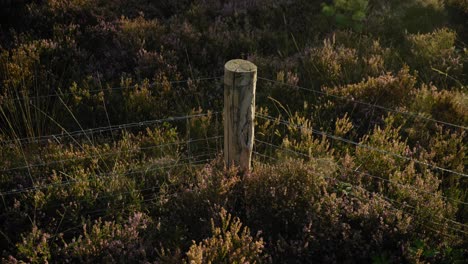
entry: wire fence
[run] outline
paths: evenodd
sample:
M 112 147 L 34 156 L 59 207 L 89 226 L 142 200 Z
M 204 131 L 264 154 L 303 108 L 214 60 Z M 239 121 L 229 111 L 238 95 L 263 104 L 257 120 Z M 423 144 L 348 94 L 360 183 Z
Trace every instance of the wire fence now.
M 393 184 L 405 188 L 409 188 L 419 193 L 422 193 L 436 197 L 441 198 L 445 200 L 460 204 L 468 205 L 468 203 L 463 201 L 444 196 L 439 193 L 430 192 L 423 189 L 417 188 L 409 184 L 404 184 L 394 181 L 378 176 L 373 175 L 363 171 L 357 170 L 359 169 L 354 169 L 353 171 L 371 178 L 381 181 Z M 304 153 L 287 148 L 269 143 L 264 141 L 259 140 L 255 140 L 255 142 L 272 147 L 277 150 L 281 150 L 282 151 L 287 152 L 303 157 L 313 159 L 318 159 L 315 157 L 313 157 Z M 254 153 L 265 158 L 271 158 L 271 156 L 265 155 L 258 152 Z M 338 163 L 335 165 L 342 169 L 348 169 Z
M 56 97 L 63 97 L 76 95 L 76 93 L 68 92 L 61 92 L 58 88 L 55 93 L 51 94 L 35 96 L 28 96 L 28 95 L 21 97 L 17 94 L 16 97 L 11 99 L 13 101 L 34 101 L 53 98 Z M 213 77 L 205 77 L 193 79 L 178 80 L 174 80 L 165 82 L 154 82 L 148 85 L 148 89 L 159 85 L 171 84 L 171 85 L 191 82 L 195 82 L 221 79 L 224 76 L 215 76 Z M 131 86 L 121 86 L 87 90 L 88 93 L 93 94 L 108 91 L 130 90 L 135 88 L 135 85 Z M 6 101 L 9 99 L 4 99 L 2 100 Z
M 214 137 L 210 137 L 199 139 L 192 139 L 181 141 L 166 143 L 152 146 L 144 147 L 139 147 L 135 149 L 127 150 L 120 150 L 108 152 L 92 155 L 88 155 L 71 158 L 55 160 L 47 162 L 41 162 L 32 164 L 28 163 L 27 165 L 21 166 L 5 169 L 1 169 L 0 172 L 9 172 L 17 170 L 30 169 L 38 167 L 44 167 L 52 165 L 60 164 L 73 161 L 88 159 L 101 159 L 105 157 L 111 157 L 116 155 L 133 153 L 137 153 L 142 151 L 146 151 L 158 149 L 162 149 L 164 147 L 176 146 L 185 145 L 198 142 L 205 142 L 222 138 L 222 136 L 218 136 Z
M 184 161 L 196 160 L 198 158 L 203 157 L 208 155 L 203 153 L 203 155 L 195 156 L 179 159 L 174 162 L 170 163 L 158 163 L 147 165 L 140 169 L 136 168 L 129 168 L 130 172 L 114 172 L 91 175 L 94 173 L 87 173 L 88 175 L 86 180 L 74 180 L 62 181 L 55 183 L 44 184 L 30 187 L 15 189 L 9 191 L 1 192 L 0 195 L 1 197 L 5 196 L 18 194 L 37 191 L 40 190 L 52 189 L 61 188 L 73 184 L 79 184 L 86 183 L 95 182 L 99 180 L 110 180 L 113 178 L 121 176 L 126 176 L 134 174 L 146 173 L 158 171 L 162 169 L 172 168 L 172 166 L 177 165 L 179 162 Z M 213 159 L 204 159 L 203 161 L 208 161 Z M 215 155 L 212 152 L 211 155 Z
M 137 174 L 143 174 L 185 166 L 191 166 L 202 165 L 212 160 L 221 152 L 217 149 L 213 152 L 190 154 L 168 162 L 162 161 L 149 161 L 143 166 L 137 166 L 120 171 L 115 171 L 99 173 L 89 172 L 86 179 L 72 179 L 50 183 L 42 183 L 32 182 L 32 186 L 6 190 L 0 193 L 0 197 L 4 197 L 45 190 L 52 191 L 76 184 L 89 183 Z M 0 145 L 28 144 L 55 141 L 60 143 L 61 139 L 68 138 L 74 139 L 83 135 L 88 136 L 98 133 L 148 126 L 170 122 L 200 118 L 211 116 L 218 117 L 222 112 L 209 112 L 199 114 L 174 116 L 167 118 L 93 128 L 61 133 L 36 137 L 29 137 L 0 141 Z M 358 148 L 363 148 L 380 154 L 387 155 L 445 173 L 456 175 L 462 178 L 468 178 L 466 173 L 446 168 L 401 154 L 358 142 L 316 129 L 295 124 L 281 118 L 256 113 L 257 118 L 274 122 L 292 128 L 309 131 L 316 135 L 343 142 Z M 86 159 L 101 159 L 122 154 L 135 153 L 168 147 L 176 147 L 180 145 L 222 139 L 222 135 L 202 138 L 176 141 L 152 146 L 147 146 L 129 150 L 120 150 L 71 158 L 55 160 L 46 162 L 38 161 L 30 163 L 25 159 L 25 164 L 17 166 L 0 169 L 0 174 L 54 165 Z M 464 130 L 468 129 L 468 127 L 424 116 L 423 114 L 400 110 L 332 94 L 321 91 L 264 78 L 258 76 L 259 80 L 279 85 L 286 86 L 310 92 L 339 100 L 344 100 L 393 113 L 420 119 L 450 127 Z M 354 168 L 352 172 L 378 181 L 413 190 L 420 195 L 428 195 L 462 205 L 468 205 L 467 202 L 417 188 L 409 184 L 404 184 L 379 176 L 374 175 Z M 388 202 L 394 210 L 402 211 L 417 218 L 417 216 L 404 209 L 418 210 L 414 206 L 402 203 L 387 197 L 383 194 L 370 191 L 363 187 L 334 177 L 324 177 L 329 180 L 342 182 L 371 195 L 377 195 Z M 468 225 L 443 217 L 438 217 L 439 222 L 433 219 L 428 220 L 431 224 L 438 225 L 449 223 L 448 229 L 461 234 L 467 235 Z M 154 190 L 158 186 L 149 186 L 143 188 L 115 193 L 97 198 L 96 203 L 102 200 Z M 259 144 L 263 144 L 278 150 L 287 152 L 307 158 L 314 159 L 312 156 L 264 141 L 254 140 Z M 24 101 L 39 100 L 46 98 L 70 96 L 74 93 L 57 93 L 32 97 L 18 97 L 12 100 Z M 204 81 L 221 79 L 221 76 L 203 78 L 169 81 L 170 84 L 185 83 L 192 81 Z M 90 93 L 106 91 L 123 90 L 131 87 L 123 86 L 103 89 L 89 90 Z M 264 160 L 276 160 L 273 156 L 254 150 L 254 155 Z M 83 212 L 84 215 L 106 212 L 110 208 L 97 208 L 90 212 Z M 158 198 L 144 198 L 142 202 L 150 202 Z M 58 208 L 62 205 L 50 205 L 50 209 Z M 347 170 L 343 166 L 336 164 L 340 169 Z M 163 83 L 153 83 L 149 86 L 159 85 Z
M 462 129 L 467 131 L 468 127 L 461 125 L 451 123 L 424 116 L 420 113 L 417 113 L 395 109 L 376 104 L 366 102 L 352 98 L 332 94 L 322 91 L 299 86 L 277 81 L 262 77 L 258 77 L 259 80 L 261 80 L 280 85 L 311 92 L 336 99 L 346 101 L 363 105 L 368 107 L 380 109 L 391 113 L 400 114 L 436 123 L 441 124 L 452 127 Z
M 269 116 L 268 115 L 256 114 L 256 117 L 270 121 L 274 121 L 287 126 L 305 130 L 308 130 L 317 135 L 324 136 L 331 139 L 340 141 L 349 144 L 353 145 L 360 148 L 365 148 L 369 150 L 383 154 L 392 156 L 401 159 L 409 161 L 432 168 L 433 169 L 457 175 L 468 179 L 468 175 L 464 173 L 440 167 L 439 166 L 422 161 L 409 157 L 404 156 L 400 154 L 392 152 L 382 149 L 374 147 L 369 145 L 363 144 L 347 139 L 318 130 L 303 126 L 293 124 L 288 121 L 281 119 Z
M 142 170 L 119 174 L 119 173 L 99 175 L 101 180 L 107 180 L 112 179 L 111 177 L 123 176 L 127 176 L 142 173 L 140 174 L 150 173 L 152 172 L 169 170 L 182 167 L 186 167 L 191 169 L 195 166 L 205 166 L 207 162 L 211 162 L 215 156 L 215 153 L 211 153 L 210 155 L 200 155 L 196 157 L 204 157 L 209 156 L 211 157 L 189 162 L 180 162 L 182 161 L 186 161 L 189 159 L 180 160 L 177 162 L 175 162 L 171 165 L 166 165 L 158 167 L 153 168 L 148 170 Z M 147 191 L 153 191 L 159 189 L 163 187 L 162 185 L 155 185 L 151 186 L 138 189 L 132 189 L 125 191 L 117 192 L 113 192 L 108 195 L 98 196 L 93 200 L 93 204 L 99 204 L 100 201 L 109 200 L 114 200 L 111 198 L 116 198 L 121 196 L 133 194 L 138 194 L 142 195 Z M 39 188 L 33 189 L 33 188 L 21 190 L 15 193 L 5 193 L 5 196 L 9 195 L 32 192 L 39 190 L 50 189 L 54 189 L 57 187 L 61 187 L 68 186 L 72 183 L 90 183 L 97 180 L 98 178 L 87 181 L 80 181 L 70 182 L 63 185 L 53 185 L 43 186 L 43 189 Z M 42 207 L 42 209 L 50 210 L 59 208 L 65 205 L 62 204 L 47 204 Z M 78 204 L 85 202 L 86 198 L 75 197 L 74 202 Z M 106 209 L 98 209 L 101 210 L 108 210 Z
M 403 208 L 395 207 L 394 206 L 395 203 L 399 204 L 403 207 L 407 207 L 416 210 L 417 208 L 406 203 L 404 204 L 393 199 L 387 197 L 381 193 L 375 192 L 370 191 L 363 187 L 341 179 L 334 177 L 323 176 L 324 179 L 340 182 L 361 190 L 362 190 L 371 195 L 377 195 L 381 198 L 387 201 L 397 210 L 403 211 L 413 216 L 416 216 L 403 210 Z M 438 217 L 439 219 L 457 226 L 456 228 L 449 226 L 448 228 L 454 231 L 459 232 L 466 235 L 468 234 L 464 229 L 468 229 L 468 225 L 463 223 L 458 222 L 444 217 Z M 315 157 L 289 149 L 284 148 L 268 143 L 266 143 L 275 148 L 282 151 L 286 151 L 292 153 L 308 158 L 315 159 Z M 266 158 L 277 161 L 279 160 L 271 156 L 266 155 L 259 154 L 261 153 L 256 152 L 256 154 Z M 441 222 L 429 221 L 437 225 L 441 225 Z M 357 170 L 352 170 L 357 173 L 362 173 L 361 171 Z M 342 166 L 336 164 L 339 168 L 346 169 Z M 267 142 L 257 141 L 260 143 L 264 144 Z
M 5 144 L 5 145 L 17 143 L 26 144 L 45 142 L 52 140 L 59 142 L 59 139 L 66 138 L 73 138 L 79 136 L 84 135 L 88 136 L 97 133 L 101 133 L 118 130 L 121 130 L 138 127 L 144 127 L 167 122 L 171 122 L 196 118 L 205 117 L 213 115 L 216 116 L 222 112 L 210 112 L 206 113 L 189 115 L 170 117 L 161 119 L 130 123 L 100 127 L 88 129 L 73 131 L 72 132 L 64 131 L 64 133 L 58 134 L 48 135 L 39 137 L 35 137 L 21 138 L 12 140 L 0 141 L 0 144 Z

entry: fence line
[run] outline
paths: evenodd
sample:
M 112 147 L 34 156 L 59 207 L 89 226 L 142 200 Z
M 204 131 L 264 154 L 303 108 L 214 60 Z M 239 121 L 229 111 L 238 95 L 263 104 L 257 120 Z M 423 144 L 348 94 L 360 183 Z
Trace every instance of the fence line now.
M 254 154 L 261 157 L 265 158 L 269 158 L 270 160 L 271 157 L 264 154 L 262 154 L 256 151 L 253 151 Z M 257 141 L 256 139 L 255 141 Z
M 161 167 L 157 165 L 165 165 L 170 163 L 164 163 L 162 164 L 154 164 L 144 167 L 144 169 L 139 169 L 124 173 L 115 172 L 98 174 L 93 177 L 93 179 L 83 180 L 71 180 L 58 183 L 45 184 L 45 185 L 22 188 L 4 192 L 0 192 L 0 196 L 4 196 L 13 195 L 41 190 L 49 188 L 58 187 L 63 187 L 75 183 L 86 183 L 96 181 L 100 179 L 107 178 L 113 179 L 111 178 L 118 176 L 126 176 L 134 174 L 144 173 L 156 171 L 162 169 L 168 168 L 172 168 L 172 166 L 166 167 L 168 166 Z M 189 161 L 192 159 L 201 157 L 206 156 L 213 153 L 209 153 L 203 155 L 195 156 L 182 159 L 179 159 L 175 162 L 171 164 L 177 166 L 178 162 L 183 161 Z M 191 164 L 184 163 L 180 165 L 189 165 Z M 202 161 L 208 161 L 212 159 L 207 159 Z M 135 168 L 127 168 L 131 170 Z
M 81 215 L 97 217 L 95 216 L 101 216 L 103 212 L 105 212 L 110 209 L 116 210 L 117 209 L 125 209 L 123 208 L 127 205 L 125 202 L 124 204 L 110 208 L 104 208 L 96 210 L 83 212 L 82 211 Z M 83 223 L 79 225 L 75 226 L 61 232 L 62 234 L 67 233 L 71 231 L 76 230 L 83 227 Z M 152 198 L 148 198 L 141 201 L 141 204 L 145 204 L 156 200 L 160 198 L 158 197 L 154 197 Z M 175 192 L 169 195 L 171 196 L 175 196 L 179 194 L 186 192 L 184 191 L 178 191 L 180 192 Z M 58 232 L 56 235 L 52 236 L 52 238 L 54 238 L 58 236 Z M 200 165 L 202 164 L 198 164 L 196 165 Z
M 355 185 L 349 182 L 343 181 L 339 179 L 326 176 L 322 176 L 326 179 L 337 181 L 350 185 L 355 188 L 358 188 L 370 194 L 376 194 L 380 196 L 380 197 L 388 202 L 393 206 L 392 202 L 399 203 L 394 200 L 389 198 L 382 194 L 377 192 L 372 192 L 368 190 L 361 186 Z M 468 228 L 468 225 L 459 222 L 443 217 L 437 217 L 441 220 L 455 224 L 460 227 L 463 228 Z M 459 229 L 448 226 L 448 228 L 454 231 L 462 233 L 466 235 L 468 232 L 464 231 L 463 229 Z M 400 210 L 405 213 L 409 214 L 415 217 L 417 217 L 416 216 L 406 211 L 401 208 L 394 208 L 398 210 Z M 413 209 L 417 209 L 415 207 L 408 204 L 404 204 L 404 205 Z M 438 225 L 443 225 L 439 222 L 436 222 L 432 220 L 429 222 L 431 222 Z M 275 160 L 277 159 L 273 158 L 274 157 L 265 156 Z M 315 157 L 309 156 L 307 157 L 311 158 Z M 277 147 L 279 146 L 273 145 Z
M 60 182 L 38 185 L 33 182 L 33 186 L 29 187 L 0 192 L 0 197 L 32 192 L 45 189 L 61 187 L 88 182 L 92 182 L 104 179 L 110 179 L 134 174 L 145 173 L 188 165 L 195 165 L 213 160 L 211 158 L 199 160 L 199 158 L 212 155 L 215 153 L 206 153 L 195 156 L 177 159 L 173 162 L 154 162 L 148 165 L 131 168 L 126 168 L 121 172 L 114 171 L 105 173 L 87 172 L 87 180 L 72 179 Z M 184 120 L 212 115 L 216 116 L 222 112 L 211 112 L 204 114 L 198 114 L 181 116 L 116 125 L 69 132 L 58 134 L 1 141 L 0 144 L 8 144 L 23 143 L 27 144 L 52 140 L 59 142 L 59 138 L 78 136 L 136 127 L 148 126 L 159 123 Z M 272 117 L 268 115 L 256 114 L 255 116 L 262 119 L 269 120 L 291 127 L 308 130 L 315 134 L 350 144 L 359 147 L 409 161 L 448 173 L 454 174 L 468 179 L 467 174 L 445 168 L 399 154 L 357 142 L 318 130 L 294 124 L 284 119 Z M 466 130 L 468 127 L 426 117 L 419 113 L 403 111 L 361 101 L 316 90 L 289 84 L 265 78 L 258 77 L 258 79 L 303 90 L 309 91 L 323 95 L 364 105 L 369 107 L 381 109 L 386 111 L 418 118 L 456 128 Z M 222 135 L 209 138 L 167 143 L 150 147 L 141 147 L 136 150 L 109 152 L 104 154 L 52 161 L 48 163 L 25 164 L 26 166 L 5 169 L 0 172 L 5 172 L 62 163 L 73 160 L 89 158 L 100 158 L 120 153 L 129 153 L 141 150 L 160 148 L 165 146 L 176 145 L 222 138 Z M 390 199 L 381 193 L 370 191 L 361 186 L 323 175 L 324 178 L 348 184 L 354 188 L 358 188 L 371 195 L 377 195 L 388 202 L 390 208 L 411 215 L 416 219 L 417 216 L 403 210 L 404 206 L 417 211 L 416 207 Z M 369 174 L 356 169 L 351 171 L 383 181 L 414 189 L 419 193 L 420 191 L 428 194 L 465 205 L 468 203 L 441 195 L 435 196 L 437 194 L 422 190 L 411 185 L 407 185 Z M 450 230 L 467 234 L 465 230 L 468 225 L 440 216 L 433 216 L 445 222 L 441 223 L 429 218 L 428 222 L 438 225 L 452 223 L 456 227 L 446 226 Z M 8 99 L 15 101 L 37 100 L 45 98 L 58 97 L 73 95 L 72 92 L 56 94 L 19 98 L 19 94 L 16 94 L 17 98 Z M 116 193 L 95 199 L 95 201 L 113 197 L 151 190 L 159 186 L 153 186 L 137 190 Z M 205 81 L 219 79 L 223 76 L 166 82 L 171 84 L 184 83 L 191 81 Z M 87 90 L 91 93 L 117 90 L 130 89 L 135 86 L 124 86 L 103 89 Z M 314 157 L 289 149 L 282 149 L 310 158 Z M 267 142 L 255 140 L 260 143 L 269 145 L 278 149 L 283 148 Z M 273 159 L 275 158 L 253 151 L 254 154 L 265 158 Z M 87 214 L 109 210 L 109 208 L 88 212 Z M 163 83 L 155 82 L 148 85 L 152 87 Z M 146 199 L 142 202 L 155 200 L 156 198 Z M 402 208 L 395 207 L 394 203 L 398 203 Z M 170 195 L 178 195 L 178 191 Z M 342 166 L 337 164 L 340 168 L 347 169 Z M 194 158 L 197 161 L 191 162 Z M 62 205 L 53 205 L 59 207 Z
M 423 189 L 419 189 L 411 185 L 408 185 L 400 183 L 387 179 L 367 173 L 368 172 L 361 171 L 357 169 L 353 169 L 354 172 L 360 173 L 369 177 L 379 180 L 398 185 L 403 187 L 410 188 L 418 192 L 423 192 L 421 193 L 432 195 L 432 196 L 442 198 L 446 200 L 449 200 L 453 202 L 465 205 L 468 205 L 468 203 L 463 201 L 447 197 L 440 194 L 436 195 L 436 193 L 430 192 Z M 263 141 L 259 140 L 255 140 L 256 142 L 273 147 L 273 148 L 285 151 L 305 157 L 309 158 L 313 158 L 316 159 L 316 158 L 306 154 L 290 149 Z M 346 170 L 346 169 L 348 169 L 341 165 L 337 164 L 335 164 L 339 167 Z M 268 157 L 269 156 L 263 155 L 264 156 Z
M 439 120 L 423 116 L 419 113 L 398 110 L 383 106 L 349 98 L 342 96 L 340 96 L 321 91 L 290 84 L 277 81 L 261 77 L 258 77 L 258 79 L 281 85 L 292 87 L 298 89 L 304 90 L 338 99 L 344 100 L 374 108 L 376 108 L 390 112 L 406 115 L 417 118 L 449 126 L 466 130 L 468 129 L 468 127 L 451 123 L 449 122 Z
M 156 188 L 160 188 L 161 186 L 157 185 L 159 186 L 153 186 L 140 189 L 134 189 L 126 191 L 118 192 L 113 192 L 112 194 L 99 197 L 92 201 L 98 201 L 106 199 L 111 198 L 117 197 L 123 195 L 128 195 L 132 193 L 138 192 L 142 192 L 152 190 Z M 204 160 L 195 161 L 191 163 L 182 163 L 176 164 L 172 166 L 166 166 L 159 169 L 164 169 L 169 168 L 167 169 L 175 168 L 187 165 L 194 166 L 196 166 L 205 165 L 205 161 L 206 162 L 212 161 L 212 159 L 202 159 Z M 62 206 L 62 204 L 54 204 L 52 205 L 48 205 L 41 208 L 43 209 L 54 209 L 58 208 Z M 80 203 L 84 201 L 84 199 L 77 199 L 79 200 L 74 200 Z M 131 174 L 120 174 L 123 176 L 129 175 Z M 8 211 L 7 214 L 9 214 Z M 14 212 L 9 212 L 12 213 Z
M 58 97 L 74 95 L 74 93 L 69 92 L 67 93 L 63 93 L 59 94 L 59 93 L 43 95 L 30 97 L 25 97 L 19 98 L 18 96 L 15 98 L 10 100 L 15 101 L 30 101 L 55 97 Z M 205 77 L 194 79 L 188 79 L 176 81 L 169 81 L 166 83 L 173 84 L 186 83 L 190 81 L 204 81 L 220 79 L 224 76 L 216 76 L 214 77 Z M 115 87 L 98 89 L 87 90 L 87 92 L 92 93 L 108 91 L 114 91 L 134 88 L 136 86 L 117 86 L 119 87 Z M 154 82 L 150 84 L 149 83 L 149 88 L 154 87 L 157 85 L 167 84 L 163 82 Z M 9 99 L 5 99 L 3 100 L 7 100 Z
M 468 179 L 468 175 L 460 172 L 440 167 L 439 166 L 430 164 L 426 162 L 403 156 L 399 154 L 380 149 L 378 148 L 363 144 L 347 139 L 334 135 L 332 135 L 322 131 L 309 128 L 303 126 L 297 125 L 292 124 L 288 121 L 266 115 L 256 114 L 256 117 L 267 120 L 274 121 L 287 126 L 302 129 L 308 130 L 315 134 L 327 137 L 336 140 L 344 142 L 358 147 L 365 148 L 369 150 L 392 156 L 409 161 L 411 161 L 418 164 L 427 166 L 432 168 L 438 170 L 449 173 L 451 173 Z
M 37 163 L 28 165 L 5 169 L 0 170 L 0 172 L 7 172 L 24 169 L 28 169 L 36 167 L 42 167 L 50 165 L 64 163 L 70 161 L 85 159 L 90 158 L 98 158 L 102 159 L 102 157 L 106 157 L 123 153 L 131 153 L 140 151 L 145 150 L 150 150 L 160 148 L 167 146 L 181 145 L 184 144 L 196 142 L 207 141 L 209 140 L 223 138 L 223 136 L 217 136 L 213 137 L 203 138 L 192 140 L 192 139 L 185 141 L 180 141 L 167 143 L 148 147 L 142 147 L 135 149 L 123 151 L 124 150 L 108 152 L 98 155 L 90 155 L 73 158 L 59 160 L 55 160 L 50 162 Z
M 395 205 L 391 202 L 394 202 L 399 203 L 394 200 L 387 197 L 379 193 L 372 192 L 368 190 L 361 186 L 353 185 L 350 183 L 338 179 L 334 179 L 337 181 L 342 183 L 349 184 L 354 187 L 358 188 L 369 194 L 376 194 L 388 202 L 391 208 L 398 212 L 398 210 L 411 216 L 415 219 L 419 218 L 418 216 L 405 210 L 402 208 L 395 207 Z M 448 222 L 457 223 L 460 227 L 461 228 L 467 228 L 467 226 L 459 222 L 443 217 L 438 217 L 440 220 Z M 447 225 L 447 228 L 453 231 L 461 233 L 465 235 L 467 235 L 468 233 L 462 229 L 455 228 L 450 226 L 451 225 Z M 443 223 L 435 221 L 431 219 L 429 222 L 435 224 L 439 226 L 444 226 Z M 403 204 L 403 207 L 407 206 L 413 209 L 417 209 L 416 208 L 411 206 L 411 207 L 407 204 Z M 423 223 L 422 219 L 421 221 L 420 219 L 419 223 Z M 360 197 L 354 196 L 358 198 Z
M 72 137 L 80 135 L 90 135 L 90 134 L 106 132 L 116 130 L 120 130 L 129 128 L 147 126 L 156 124 L 160 123 L 177 121 L 190 119 L 192 118 L 203 117 L 211 115 L 217 115 L 222 112 L 210 112 L 203 114 L 199 114 L 180 116 L 161 119 L 144 121 L 117 125 L 112 125 L 108 126 L 75 131 L 66 133 L 49 135 L 45 136 L 24 138 L 4 141 L 0 141 L 0 144 L 13 144 L 19 142 L 26 142 L 25 144 L 44 142 L 50 140 L 58 140 L 59 138 L 63 138 Z
M 51 239 L 53 239 L 57 237 L 61 234 L 63 234 L 68 233 L 72 231 L 77 230 L 84 227 L 83 223 L 78 225 L 74 226 L 63 231 L 57 233 L 51 236 Z M 95 214 L 97 213 L 101 213 L 106 211 L 109 209 L 98 209 L 100 210 L 90 211 L 86 212 L 81 215 L 92 216 L 98 216 L 101 214 Z M 152 198 L 145 199 L 140 203 L 144 204 L 158 199 L 158 197 L 156 197 Z M 124 206 L 127 204 L 124 204 L 124 205 L 113 208 L 115 209 L 124 209 Z

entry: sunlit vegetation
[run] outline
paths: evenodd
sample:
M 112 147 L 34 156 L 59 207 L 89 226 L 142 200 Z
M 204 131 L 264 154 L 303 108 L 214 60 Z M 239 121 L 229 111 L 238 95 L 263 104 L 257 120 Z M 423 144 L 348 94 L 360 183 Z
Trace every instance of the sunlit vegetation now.
M 0 2 L 0 257 L 4 263 L 137 263 L 462 263 L 468 259 L 468 177 L 468 91 L 466 87 L 468 76 L 468 6 L 464 0 L 188 0 L 156 1 L 25 0 Z M 257 106 L 255 153 L 252 173 L 245 175 L 225 166 L 222 157 L 223 138 L 222 110 L 223 104 L 222 74 L 224 62 L 236 58 L 247 59 L 258 65 Z

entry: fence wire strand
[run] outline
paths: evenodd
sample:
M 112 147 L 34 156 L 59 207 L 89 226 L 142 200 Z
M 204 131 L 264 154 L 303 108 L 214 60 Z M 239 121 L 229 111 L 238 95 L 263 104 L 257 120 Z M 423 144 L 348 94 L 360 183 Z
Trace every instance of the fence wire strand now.
M 346 182 L 339 179 L 325 176 L 322 176 L 325 178 L 331 180 L 339 181 L 346 184 L 350 185 L 355 188 L 359 188 L 368 193 L 372 195 L 376 194 L 391 204 L 396 203 L 403 204 L 387 197 L 380 193 L 374 192 L 372 192 L 364 188 L 365 187 L 355 185 L 349 182 Z M 465 229 L 468 228 L 468 225 L 443 217 L 438 217 L 439 219 L 456 225 L 460 227 Z M 447 227 L 453 231 L 463 233 L 464 235 L 468 235 L 468 232 L 467 232 L 462 229 L 454 228 L 450 226 Z M 401 208 L 394 208 L 398 210 L 400 210 L 412 216 L 416 217 L 415 215 L 410 213 L 406 211 Z M 413 209 L 417 209 L 417 208 L 408 204 L 404 204 L 402 205 Z M 429 221 L 437 225 L 443 225 L 442 223 L 433 221 Z M 291 150 L 297 154 L 302 154 L 310 158 L 315 158 L 302 153 L 297 153 L 293 150 Z M 279 146 L 271 144 L 273 145 L 272 146 L 278 148 L 276 149 L 285 150 Z M 275 158 L 267 156 L 271 159 L 275 159 Z M 356 172 L 360 172 L 355 170 L 354 170 Z
M 137 152 L 147 150 L 151 150 L 165 147 L 170 146 L 180 145 L 193 143 L 206 141 L 223 138 L 223 136 L 215 136 L 217 137 L 212 137 L 182 141 L 172 142 L 153 146 L 145 147 L 141 147 L 136 149 L 128 150 L 121 150 L 103 153 L 98 155 L 89 155 L 77 157 L 66 159 L 56 160 L 49 162 L 45 162 L 35 163 L 23 166 L 21 166 L 5 169 L 1 169 L 0 172 L 8 172 L 18 170 L 26 169 L 30 169 L 36 167 L 43 167 L 51 165 L 64 163 L 77 160 L 90 159 L 96 159 L 94 158 L 102 159 L 103 157 L 107 157 L 120 154 L 125 154 Z
M 67 132 L 64 134 L 56 134 L 44 136 L 36 137 L 31 137 L 12 140 L 0 141 L 0 144 L 9 144 L 20 143 L 25 144 L 45 142 L 50 140 L 54 140 L 58 141 L 59 138 L 65 138 L 77 136 L 82 135 L 89 135 L 97 133 L 101 133 L 110 131 L 127 129 L 130 128 L 147 126 L 161 123 L 178 121 L 207 116 L 220 114 L 222 112 L 209 112 L 209 113 L 189 115 L 182 116 L 170 117 L 162 119 L 151 120 L 115 125 L 94 128 L 74 131 L 72 132 Z
M 463 204 L 464 205 L 468 205 L 468 203 L 463 201 L 444 196 L 440 194 L 437 195 L 436 193 L 430 192 L 423 189 L 419 189 L 411 185 L 408 185 L 400 183 L 381 177 L 373 175 L 363 171 L 357 170 L 359 169 L 354 169 L 353 171 L 372 178 L 390 183 L 401 186 L 401 187 L 410 188 L 418 192 L 430 195 L 434 197 L 436 197 L 444 199 L 447 201 L 451 201 L 455 203 Z M 303 157 L 312 158 L 317 159 L 304 153 L 303 153 L 279 146 L 263 141 L 259 140 L 255 140 L 255 142 L 257 142 L 261 144 L 267 145 L 276 149 L 292 153 L 293 154 L 299 155 Z M 341 165 L 337 164 L 338 167 L 345 170 L 348 169 Z M 263 156 L 264 157 L 268 157 L 268 156 L 257 153 L 258 154 Z
M 364 105 L 369 107 L 376 108 L 389 112 L 410 116 L 416 118 L 422 119 L 428 121 L 437 123 L 452 127 L 462 129 L 467 131 L 468 127 L 448 122 L 426 117 L 418 113 L 403 111 L 387 107 L 358 100 L 351 98 L 340 96 L 317 90 L 299 86 L 282 82 L 269 79 L 268 78 L 258 77 L 259 80 L 261 80 L 276 84 L 290 87 L 306 91 L 309 91 L 318 94 L 334 98 Z
M 12 190 L 4 192 L 0 192 L 0 197 L 3 196 L 14 195 L 28 192 L 32 192 L 45 189 L 52 188 L 64 187 L 72 184 L 83 183 L 87 183 L 95 181 L 102 179 L 111 179 L 115 177 L 122 176 L 126 176 L 136 174 L 152 172 L 167 168 L 173 168 L 170 166 L 160 166 L 163 165 L 167 165 L 170 163 L 165 163 L 161 164 L 154 164 L 147 166 L 142 169 L 132 170 L 135 168 L 129 168 L 130 172 L 123 173 L 121 172 L 117 172 L 103 173 L 95 175 L 90 179 L 84 180 L 70 180 L 58 183 L 54 183 L 17 189 Z M 212 153 L 180 159 L 170 164 L 175 165 L 182 161 L 189 161 L 193 159 L 209 155 Z M 190 166 L 190 163 L 185 164 Z M 88 174 L 93 174 L 92 172 Z
M 57 93 L 44 95 L 29 97 L 25 97 L 21 98 L 17 96 L 17 97 L 10 100 L 14 101 L 31 101 L 51 98 L 56 97 L 61 97 L 74 95 L 74 93 L 69 92 L 65 93 L 61 93 L 55 92 Z M 169 83 L 170 84 L 174 84 L 187 83 L 191 81 L 194 82 L 220 79 L 224 76 L 215 76 L 213 77 L 205 77 L 193 79 L 188 79 L 175 81 L 175 80 L 166 82 L 168 83 L 158 82 L 154 82 L 149 84 L 149 88 Z M 98 89 L 86 90 L 90 93 L 95 93 L 109 91 L 115 91 L 135 88 L 135 85 L 130 86 L 121 86 Z M 3 100 L 8 100 L 7 98 Z
M 380 149 L 378 148 L 363 144 L 347 139 L 318 130 L 298 125 L 291 124 L 290 122 L 277 118 L 272 117 L 267 115 L 257 114 L 256 113 L 256 117 L 267 120 L 277 122 L 284 125 L 291 127 L 295 127 L 295 128 L 308 130 L 317 135 L 324 136 L 329 138 L 347 143 L 361 148 L 365 148 L 369 150 L 392 156 L 409 161 L 422 165 L 430 167 L 434 169 L 453 174 L 457 175 L 464 178 L 468 178 L 468 175 L 460 172 L 448 169 L 412 158 L 403 156 L 399 154 Z

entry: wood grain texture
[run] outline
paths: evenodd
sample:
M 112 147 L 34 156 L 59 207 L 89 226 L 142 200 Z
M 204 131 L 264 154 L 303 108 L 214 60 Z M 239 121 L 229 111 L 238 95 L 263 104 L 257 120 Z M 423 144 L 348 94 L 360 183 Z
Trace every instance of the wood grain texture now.
M 248 61 L 236 59 L 230 61 L 225 64 L 224 86 L 224 151 L 225 161 L 228 166 L 238 166 L 241 172 L 247 173 L 250 172 L 254 137 L 255 98 L 257 75 L 257 66 Z

